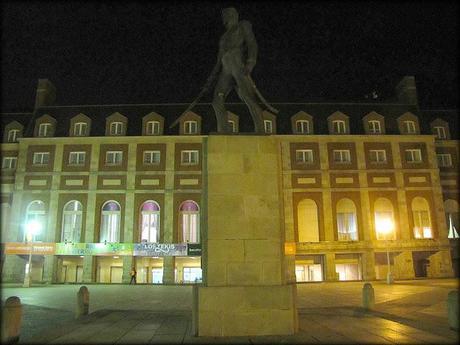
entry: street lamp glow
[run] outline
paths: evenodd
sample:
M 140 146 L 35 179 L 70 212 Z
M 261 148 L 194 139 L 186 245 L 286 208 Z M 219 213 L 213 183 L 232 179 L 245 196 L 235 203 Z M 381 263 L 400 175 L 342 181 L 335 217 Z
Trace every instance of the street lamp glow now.
M 30 220 L 26 225 L 26 231 L 28 238 L 29 236 L 31 237 L 40 233 L 42 228 L 42 224 L 39 221 L 35 220 Z
M 376 221 L 376 225 L 377 231 L 383 235 L 387 235 L 393 231 L 394 227 L 394 225 L 391 219 L 387 218 L 383 218 Z
M 33 236 L 38 234 L 40 233 L 42 229 L 42 225 L 39 221 L 35 220 L 32 220 L 25 224 L 26 236 L 27 242 L 32 242 L 33 238 Z M 26 266 L 25 274 L 24 279 L 24 287 L 30 287 L 31 283 L 32 260 L 32 244 L 29 244 L 30 248 L 29 256 L 29 260 Z

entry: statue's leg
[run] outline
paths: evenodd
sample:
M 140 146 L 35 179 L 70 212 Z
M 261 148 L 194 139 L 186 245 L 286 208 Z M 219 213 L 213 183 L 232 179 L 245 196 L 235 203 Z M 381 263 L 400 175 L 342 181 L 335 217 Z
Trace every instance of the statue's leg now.
M 251 84 L 248 77 L 242 73 L 238 73 L 235 78 L 237 85 L 237 91 L 239 96 L 247 105 L 254 122 L 255 132 L 260 134 L 265 133 L 263 121 L 262 111 L 261 107 L 257 104 L 255 93 Z
M 217 133 L 229 133 L 230 131 L 228 120 L 228 115 L 224 104 L 226 97 L 231 90 L 232 86 L 232 78 L 231 74 L 222 72 L 219 76 L 214 92 L 212 104 L 215 112 L 217 123 Z

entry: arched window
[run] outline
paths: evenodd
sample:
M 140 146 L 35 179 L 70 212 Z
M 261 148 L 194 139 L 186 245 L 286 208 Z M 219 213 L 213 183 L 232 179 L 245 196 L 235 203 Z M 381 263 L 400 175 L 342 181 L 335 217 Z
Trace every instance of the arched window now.
M 141 217 L 140 221 L 141 231 L 141 242 L 159 242 L 160 222 L 160 206 L 154 201 L 150 200 L 143 203 L 141 207 Z
M 27 233 L 31 233 L 31 241 L 42 241 L 43 233 L 45 229 L 46 221 L 46 213 L 44 201 L 36 200 L 31 202 L 28 206 L 26 210 L 26 220 L 24 226 L 24 242 L 27 238 Z
M 393 207 L 391 201 L 385 198 L 378 198 L 374 204 L 374 212 L 375 222 L 376 238 L 379 240 L 396 240 L 394 221 L 394 216 Z
M 446 216 L 446 221 L 448 229 L 448 238 L 459 238 L 460 223 L 459 216 L 459 206 L 457 201 L 452 199 L 451 199 L 444 201 L 444 205 Z
M 181 232 L 180 233 L 182 242 L 195 243 L 200 243 L 199 220 L 199 208 L 198 204 L 191 200 L 187 200 L 182 203 L 179 209 L 179 213 L 180 225 Z
M 121 209 L 119 204 L 115 201 L 111 200 L 103 204 L 101 215 L 101 221 L 100 242 L 119 242 L 120 238 Z
M 430 217 L 430 209 L 427 200 L 421 197 L 415 197 L 412 201 L 412 208 L 414 227 L 414 238 L 418 239 L 421 238 L 431 238 L 433 237 L 432 233 Z
M 310 199 L 304 199 L 299 203 L 297 207 L 298 231 L 298 242 L 319 242 L 318 210 L 316 202 Z
M 356 209 L 355 205 L 352 200 L 345 198 L 340 200 L 337 204 L 336 209 L 337 215 L 337 219 L 338 241 L 354 241 L 358 240 L 358 234 L 356 213 Z
M 82 225 L 82 205 L 79 201 L 74 200 L 70 201 L 64 206 L 63 211 L 61 242 L 80 242 Z

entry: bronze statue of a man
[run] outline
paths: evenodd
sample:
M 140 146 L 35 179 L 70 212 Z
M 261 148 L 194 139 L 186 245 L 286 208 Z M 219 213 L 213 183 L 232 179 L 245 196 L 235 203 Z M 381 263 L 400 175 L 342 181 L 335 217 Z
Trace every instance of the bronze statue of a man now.
M 216 65 L 211 76 L 219 73 L 214 91 L 212 104 L 217 118 L 217 131 L 220 133 L 229 133 L 228 115 L 224 103 L 227 96 L 231 89 L 235 88 L 239 96 L 246 104 L 254 121 L 256 133 L 264 133 L 262 114 L 262 110 L 257 102 L 255 87 L 250 77 L 250 74 L 256 63 L 258 46 L 253 33 L 251 24 L 247 21 L 239 21 L 238 12 L 233 8 L 225 8 L 222 12 L 223 23 L 226 29 L 225 33 L 221 37 L 219 43 L 219 51 Z

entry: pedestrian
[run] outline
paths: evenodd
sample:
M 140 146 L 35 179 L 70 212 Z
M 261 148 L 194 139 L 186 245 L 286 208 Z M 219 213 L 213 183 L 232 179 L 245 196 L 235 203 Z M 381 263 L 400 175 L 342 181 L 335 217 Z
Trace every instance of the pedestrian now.
M 135 285 L 137 282 L 136 280 L 137 272 L 134 266 L 133 266 L 130 272 L 131 278 L 130 284 L 132 284 L 134 282 Z

